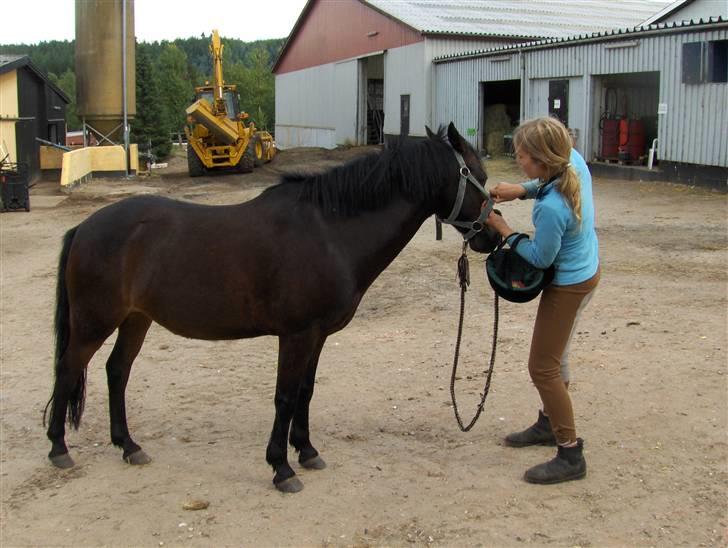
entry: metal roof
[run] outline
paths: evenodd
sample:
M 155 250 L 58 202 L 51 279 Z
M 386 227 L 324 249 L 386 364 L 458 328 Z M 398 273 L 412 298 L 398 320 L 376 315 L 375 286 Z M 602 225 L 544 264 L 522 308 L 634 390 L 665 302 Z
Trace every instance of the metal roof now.
M 362 0 L 363 2 L 425 34 L 485 36 L 527 38 L 558 38 L 605 31 L 611 29 L 636 26 L 672 4 L 673 0 L 445 0 Z
M 647 26 L 656 23 L 660 22 L 663 18 L 668 16 L 678 11 L 684 7 L 692 3 L 695 0 L 676 0 L 657 13 L 654 14 L 646 20 L 642 22 L 640 26 Z
M 712 17 L 707 20 L 689 21 L 656 24 L 642 27 L 615 29 L 609 31 L 589 34 L 583 34 L 560 38 L 549 38 L 541 40 L 508 45 L 501 47 L 478 50 L 451 55 L 440 56 L 433 59 L 435 63 L 483 56 L 492 54 L 505 53 L 522 50 L 547 48 L 553 46 L 572 45 L 584 42 L 588 42 L 636 37 L 664 32 L 678 32 L 711 26 L 728 26 L 728 20 L 721 17 Z
M 20 61 L 27 55 L 25 55 L 0 54 L 0 73 L 3 73 L 13 69 L 17 65 L 23 64 L 17 62 Z
M 27 67 L 49 86 L 49 88 L 57 94 L 68 104 L 70 100 L 63 90 L 50 81 L 46 74 L 45 74 L 32 63 L 28 55 L 22 55 L 0 54 L 0 74 L 1 74 L 24 67 Z

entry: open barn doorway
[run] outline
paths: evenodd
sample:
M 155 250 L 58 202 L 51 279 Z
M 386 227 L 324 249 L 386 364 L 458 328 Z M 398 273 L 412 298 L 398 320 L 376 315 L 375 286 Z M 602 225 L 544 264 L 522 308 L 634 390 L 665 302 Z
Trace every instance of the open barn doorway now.
M 640 72 L 605 75 L 594 75 L 593 92 L 592 119 L 598 123 L 592 125 L 592 157 L 598 161 L 629 165 L 647 165 L 649 152 L 652 147 L 659 148 L 659 144 L 655 142 L 658 135 L 658 121 L 660 72 Z
M 360 144 L 372 145 L 384 143 L 384 54 L 378 54 L 359 59 L 359 72 L 360 76 L 359 93 L 358 140 Z
M 479 146 L 483 154 L 493 156 L 513 153 L 511 136 L 514 129 L 518 126 L 521 116 L 520 104 L 521 88 L 520 80 L 503 80 L 505 81 L 481 82 L 481 91 L 482 99 L 481 132 Z

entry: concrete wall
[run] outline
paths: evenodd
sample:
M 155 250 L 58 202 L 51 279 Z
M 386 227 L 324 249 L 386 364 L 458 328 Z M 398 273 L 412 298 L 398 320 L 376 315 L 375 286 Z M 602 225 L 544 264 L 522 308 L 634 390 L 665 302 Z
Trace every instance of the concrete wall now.
M 47 170 L 62 169 L 62 166 L 64 151 L 60 149 L 53 147 L 41 145 L 39 148 L 40 158 L 40 166 L 41 170 Z
M 64 153 L 62 161 L 61 186 L 67 188 L 75 184 L 86 180 L 95 174 L 111 173 L 116 174 L 125 172 L 126 164 L 126 158 L 123 146 L 109 146 L 87 147 Z M 130 155 L 131 171 L 135 173 L 138 169 L 138 149 L 136 144 L 130 144 Z

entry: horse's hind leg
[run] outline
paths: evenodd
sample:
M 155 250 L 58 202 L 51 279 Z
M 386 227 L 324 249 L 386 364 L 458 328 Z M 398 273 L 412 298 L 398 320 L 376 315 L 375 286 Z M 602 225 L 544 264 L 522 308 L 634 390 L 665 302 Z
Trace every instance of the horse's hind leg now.
M 123 449 L 123 459 L 130 464 L 148 464 L 151 460 L 144 452 L 132 439 L 128 430 L 125 406 L 125 392 L 129 377 L 132 364 L 139 352 L 151 323 L 151 319 L 139 313 L 130 315 L 120 326 L 117 339 L 113 349 L 107 361 L 106 368 L 109 393 L 109 402 L 111 437 L 113 444 Z
M 277 489 L 284 492 L 299 492 L 303 487 L 302 483 L 297 478 L 287 459 L 287 442 L 292 418 L 296 408 L 302 384 L 312 358 L 320 351 L 319 344 L 320 337 L 316 331 L 312 329 L 297 334 L 280 337 L 277 381 L 275 399 L 276 414 L 272 431 L 265 458 L 275 471 L 275 475 L 273 481 Z
M 326 464 L 310 441 L 309 419 L 309 412 L 310 404 L 314 390 L 316 373 L 319 357 L 325 342 L 326 338 L 322 337 L 319 341 L 308 366 L 301 386 L 295 411 L 293 416 L 290 437 L 290 442 L 299 454 L 298 461 L 304 468 L 321 470 L 325 468 Z
M 72 426 L 78 428 L 83 410 L 85 396 L 86 368 L 91 358 L 103 343 L 104 338 L 92 341 L 80 341 L 77 336 L 71 336 L 67 347 L 58 364 L 52 398 L 49 425 L 47 432 L 47 436 L 52 443 L 52 447 L 48 457 L 55 466 L 62 468 L 70 468 L 75 464 L 69 455 L 65 440 L 65 422 L 67 413 Z

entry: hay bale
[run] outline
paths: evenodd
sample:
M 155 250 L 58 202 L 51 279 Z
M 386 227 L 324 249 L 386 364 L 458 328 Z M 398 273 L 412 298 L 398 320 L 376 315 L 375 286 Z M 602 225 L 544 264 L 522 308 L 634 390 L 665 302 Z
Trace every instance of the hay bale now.
M 512 132 L 512 127 L 510 118 L 507 113 L 505 104 L 495 104 L 486 107 L 484 114 L 485 131 L 486 139 L 486 150 L 488 154 L 493 155 L 504 153 L 504 149 L 503 136 Z
M 491 156 L 501 154 L 505 152 L 504 145 L 504 133 L 501 129 L 501 131 L 494 131 L 487 133 L 486 138 L 486 150 Z

